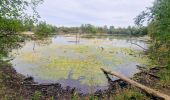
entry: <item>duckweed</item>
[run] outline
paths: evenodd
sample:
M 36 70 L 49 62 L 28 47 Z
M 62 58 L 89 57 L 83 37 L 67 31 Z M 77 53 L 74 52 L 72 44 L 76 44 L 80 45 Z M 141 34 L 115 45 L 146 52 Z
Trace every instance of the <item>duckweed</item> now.
M 140 53 L 142 51 L 135 50 L 131 48 L 127 47 L 115 47 L 111 44 L 107 44 L 105 43 L 109 40 L 93 40 L 91 44 L 88 40 L 88 43 L 82 44 L 69 44 L 53 43 L 49 45 L 35 47 L 35 50 L 30 49 L 29 51 L 27 46 L 21 50 L 23 51 L 18 57 L 17 55 L 16 59 L 12 62 L 17 65 L 15 69 L 21 69 L 19 73 L 27 74 L 35 77 L 36 79 L 41 80 L 49 80 L 56 81 L 70 78 L 75 80 L 79 80 L 81 77 L 81 84 L 85 84 L 90 86 L 95 85 L 99 86 L 103 86 L 107 85 L 107 80 L 104 75 L 102 71 L 100 69 L 101 67 L 108 68 L 112 70 L 122 69 L 125 67 L 131 67 L 131 63 L 134 63 L 133 67 L 137 65 L 134 64 L 147 64 L 148 62 L 148 58 L 144 56 Z M 70 72 L 71 70 L 72 72 L 71 77 L 69 76 Z M 23 68 L 26 64 L 28 68 Z M 20 64 L 15 62 L 19 62 L 23 64 Z M 36 66 L 37 67 L 32 67 L 32 65 Z M 132 72 L 134 71 L 128 71 L 130 72 L 128 73 Z M 27 70 L 28 71 L 23 71 L 23 70 Z

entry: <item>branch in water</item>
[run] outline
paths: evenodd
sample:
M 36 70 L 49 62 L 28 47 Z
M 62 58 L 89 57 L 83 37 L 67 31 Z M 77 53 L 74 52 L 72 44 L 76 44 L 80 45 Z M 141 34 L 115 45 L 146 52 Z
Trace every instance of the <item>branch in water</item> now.
M 148 50 L 143 47 L 135 43 L 131 42 L 130 43 L 135 45 L 141 48 L 145 51 L 146 51 Z

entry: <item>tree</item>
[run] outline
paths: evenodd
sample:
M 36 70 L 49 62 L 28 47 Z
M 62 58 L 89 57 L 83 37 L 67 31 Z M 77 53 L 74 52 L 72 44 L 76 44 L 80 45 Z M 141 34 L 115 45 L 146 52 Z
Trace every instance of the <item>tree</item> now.
M 42 21 L 38 23 L 35 29 L 35 34 L 40 36 L 44 36 L 52 34 L 56 32 L 57 31 L 55 26 L 54 26 L 47 24 L 45 23 L 47 22 L 42 22 Z
M 36 8 L 38 4 L 43 2 L 43 0 L 1 0 L 0 3 L 0 17 L 6 18 L 10 18 L 8 19 L 12 18 L 19 19 L 27 17 L 31 17 L 34 18 L 39 17 L 38 12 L 37 13 Z M 34 15 L 29 15 L 26 13 L 24 12 L 30 8 L 32 8 L 32 14 Z
M 14 33 L 16 33 L 23 30 L 24 28 L 24 20 L 29 18 L 31 20 L 35 22 L 36 20 L 39 16 L 36 10 L 37 5 L 40 3 L 42 3 L 42 0 L 30 0 L 32 1 L 24 0 L 0 0 L 0 52 L 0 58 L 5 55 L 6 56 L 9 51 L 14 47 L 18 47 L 19 46 L 18 42 L 21 41 L 21 37 L 18 35 Z M 28 8 L 32 8 L 32 14 L 30 15 L 26 13 L 26 10 L 30 9 Z
M 153 7 L 149 8 L 145 11 L 144 11 L 136 18 L 135 23 L 138 25 L 142 25 L 143 22 L 147 21 L 148 23 L 148 30 L 150 35 L 152 39 L 152 46 L 150 48 L 151 58 L 155 60 L 155 63 L 160 64 L 167 65 L 170 69 L 170 5 L 170 0 L 155 0 Z

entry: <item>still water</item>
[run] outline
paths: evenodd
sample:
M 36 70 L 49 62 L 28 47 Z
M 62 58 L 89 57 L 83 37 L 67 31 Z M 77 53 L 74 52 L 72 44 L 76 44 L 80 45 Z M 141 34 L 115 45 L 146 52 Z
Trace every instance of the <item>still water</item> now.
M 141 48 L 131 43 L 135 43 L 147 49 L 147 44 L 144 42 L 136 39 L 130 40 L 126 38 L 107 37 L 101 38 L 89 38 L 91 39 L 84 38 L 76 39 L 76 36 L 64 36 L 60 35 L 40 40 L 32 41 L 26 41 L 24 45 L 21 49 L 15 50 L 12 51 L 12 54 L 15 58 L 12 63 L 17 72 L 22 74 L 26 76 L 30 76 L 34 77 L 35 82 L 42 83 L 52 83 L 56 82 L 60 83 L 63 87 L 69 86 L 73 88 L 75 87 L 79 92 L 86 93 L 92 93 L 100 89 L 103 90 L 108 88 L 108 85 L 106 77 L 100 69 L 101 67 L 109 69 L 115 71 L 119 72 L 129 77 L 131 77 L 138 72 L 136 65 L 144 64 L 148 64 L 148 58 L 141 54 L 142 50 Z M 114 80 L 117 78 L 113 77 L 111 78 Z

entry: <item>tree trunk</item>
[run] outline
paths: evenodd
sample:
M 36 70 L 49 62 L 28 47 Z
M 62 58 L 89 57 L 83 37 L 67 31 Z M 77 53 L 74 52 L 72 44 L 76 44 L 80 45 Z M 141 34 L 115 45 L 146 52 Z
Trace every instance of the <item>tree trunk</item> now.
M 115 76 L 126 82 L 131 84 L 132 85 L 137 87 L 141 89 L 149 94 L 150 94 L 156 97 L 161 98 L 165 100 L 170 100 L 170 96 L 166 95 L 167 94 L 160 93 L 160 92 L 145 86 L 135 81 L 130 79 L 125 76 L 120 74 L 120 73 L 108 71 L 108 70 L 101 68 L 101 70 L 105 73 Z

